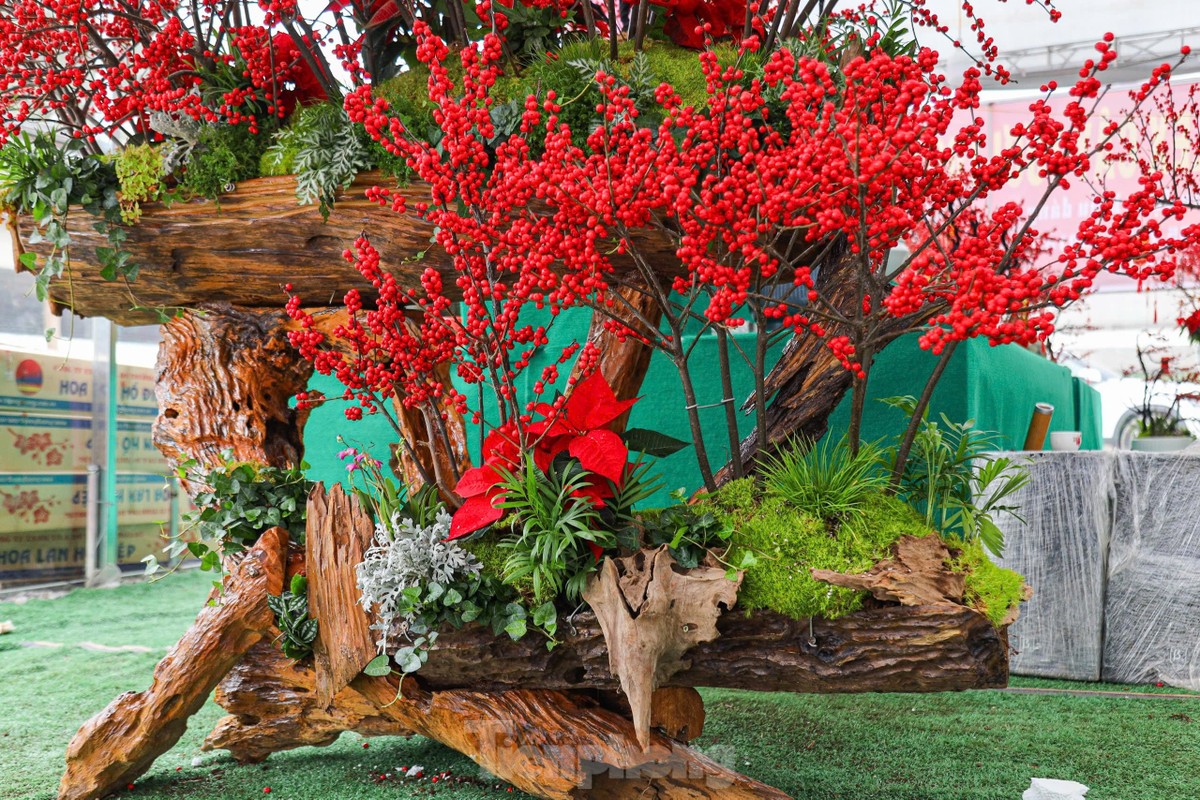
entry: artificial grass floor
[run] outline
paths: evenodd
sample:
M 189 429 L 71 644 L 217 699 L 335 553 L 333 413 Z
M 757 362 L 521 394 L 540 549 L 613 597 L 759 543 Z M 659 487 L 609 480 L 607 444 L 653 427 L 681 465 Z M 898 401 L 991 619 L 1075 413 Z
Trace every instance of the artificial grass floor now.
M 1017 800 L 1033 776 L 1077 780 L 1090 786 L 1089 800 L 1194 800 L 1200 797 L 1200 699 L 1136 698 L 1023 695 L 992 691 L 926 695 L 791 695 L 705 690 L 709 715 L 704 736 L 695 744 L 706 753 L 801 800 Z M 208 591 L 207 575 L 177 574 L 158 584 L 132 584 L 113 590 L 80 590 L 59 599 L 0 604 L 0 620 L 13 619 L 16 632 L 0 637 L 0 798 L 53 798 L 66 744 L 79 725 L 122 691 L 145 689 L 156 661 L 188 626 Z M 437 797 L 453 800 L 526 796 L 482 775 L 470 760 L 425 739 L 365 739 L 349 733 L 329 748 L 309 748 L 273 755 L 263 766 L 240 766 L 224 755 L 199 752 L 200 741 L 222 713 L 211 701 L 193 720 L 185 737 L 122 797 L 208 800 L 261 797 L 268 786 L 273 800 L 365 800 Z M 1013 684 L 1032 687 L 1173 692 L 1177 690 L 1017 679 Z M 426 779 L 378 779 L 379 774 L 418 764 L 425 767 Z M 427 777 L 447 771 L 452 775 L 434 785 Z M 104 650 L 131 645 L 151 650 Z

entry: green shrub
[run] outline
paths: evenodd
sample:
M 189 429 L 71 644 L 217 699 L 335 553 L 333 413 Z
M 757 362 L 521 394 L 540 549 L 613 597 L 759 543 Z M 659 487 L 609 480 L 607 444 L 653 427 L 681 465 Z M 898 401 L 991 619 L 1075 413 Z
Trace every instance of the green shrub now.
M 238 182 L 258 177 L 262 155 L 271 143 L 271 137 L 268 132 L 251 133 L 247 126 L 207 125 L 201 129 L 198 141 L 186 166 L 180 186 L 185 194 L 214 199 L 225 193 Z
M 845 438 L 833 445 L 828 437 L 821 443 L 804 448 L 798 443 L 766 459 L 763 468 L 763 481 L 768 493 L 833 524 L 848 520 L 858 513 L 868 498 L 881 492 L 887 484 L 888 476 L 879 468 L 880 452 L 874 445 L 862 444 L 857 454 L 852 454 Z
M 117 151 L 111 156 L 120 188 L 119 196 L 122 222 L 126 224 L 135 224 L 141 217 L 141 203 L 157 200 L 161 196 L 164 173 L 164 160 L 159 149 L 147 144 L 129 146 Z

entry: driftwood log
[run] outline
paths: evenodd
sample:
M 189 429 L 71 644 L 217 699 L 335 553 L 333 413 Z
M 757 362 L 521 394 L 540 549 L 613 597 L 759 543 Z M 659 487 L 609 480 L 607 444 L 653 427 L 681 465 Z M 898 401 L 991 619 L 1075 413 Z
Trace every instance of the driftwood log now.
M 253 647 L 217 691 L 217 701 L 230 712 L 206 739 L 204 750 L 226 749 L 242 763 L 258 763 L 272 753 L 301 746 L 331 744 L 342 731 L 355 731 L 365 736 L 422 734 L 467 754 L 488 771 L 535 796 L 551 798 L 599 797 L 698 800 L 707 798 L 786 798 L 782 793 L 719 765 L 673 738 L 656 733 L 645 751 L 638 745 L 627 717 L 609 710 L 585 693 L 521 690 L 498 693 L 460 690 L 428 692 L 409 678 L 399 701 L 395 681 L 362 676 L 340 692 L 328 709 L 315 701 L 314 668 L 287 660 L 272 646 L 264 644 Z M 660 713 L 682 728 L 702 726 L 704 714 L 690 694 L 666 691 Z
M 421 274 L 430 266 L 444 271 L 446 292 L 456 292 L 450 259 L 443 249 L 431 245 L 433 227 L 411 214 L 398 214 L 365 199 L 365 190 L 376 185 L 395 185 L 395 181 L 377 173 L 364 173 L 337 198 L 334 213 L 324 222 L 316 205 L 298 206 L 293 176 L 248 179 L 216 202 L 201 200 L 144 206 L 139 224 L 129 227 L 124 247 L 139 266 L 138 278 L 131 283 L 103 280 L 95 249 L 111 247 L 105 235 L 95 232 L 92 217 L 84 213 L 71 214 L 65 222 L 71 237 L 71 280 L 51 284 L 50 299 L 82 316 L 103 316 L 125 325 L 159 323 L 159 309 L 195 308 L 207 303 L 226 303 L 258 310 L 280 309 L 286 299 L 284 286 L 292 283 L 295 293 L 313 305 L 339 305 L 346 291 L 357 287 L 368 305 L 376 300 L 374 290 L 342 255 L 364 231 L 369 232 L 372 245 L 380 251 L 382 267 L 396 276 L 402 285 L 419 286 Z M 675 264 L 674 249 L 666 238 L 640 238 L 640 249 L 653 263 Z M 432 201 L 428 186 L 417 181 L 392 190 L 413 203 Z M 32 219 L 20 218 L 15 243 L 20 248 L 32 229 Z M 636 272 L 632 262 L 617 256 L 613 266 L 630 274 Z
M 279 594 L 283 586 L 287 548 L 287 532 L 276 527 L 266 532 L 226 579 L 226 591 L 217 605 L 205 607 L 187 632 L 156 667 L 150 688 L 140 693 L 125 692 L 80 728 L 67 747 L 67 767 L 60 784 L 59 800 L 79 800 L 102 797 L 127 785 L 148 770 L 156 758 L 171 748 L 185 732 L 188 720 L 207 700 L 210 693 L 250 647 L 264 638 L 273 629 L 273 616 L 265 603 L 268 594 Z
M 162 340 L 156 365 L 156 394 L 159 410 L 152 433 L 154 443 L 174 468 L 191 459 L 206 468 L 218 465 L 222 451 L 232 450 L 234 459 L 281 467 L 299 463 L 303 452 L 302 432 L 308 412 L 289 408 L 289 401 L 306 387 L 313 368 L 287 342 L 283 313 L 255 314 L 228 306 L 211 305 L 175 318 L 161 326 Z

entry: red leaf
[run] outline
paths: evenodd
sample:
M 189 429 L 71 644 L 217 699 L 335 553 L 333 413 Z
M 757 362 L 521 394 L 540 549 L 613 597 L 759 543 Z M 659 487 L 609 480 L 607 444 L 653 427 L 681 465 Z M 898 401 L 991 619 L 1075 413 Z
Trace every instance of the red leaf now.
M 476 496 L 469 499 L 463 504 L 453 516 L 449 535 L 445 540 L 450 541 L 466 536 L 487 526 L 503 517 L 505 511 L 497 505 L 503 498 L 503 493 L 495 493 L 493 497 L 485 496 Z
M 486 465 L 470 469 L 462 474 L 455 488 L 455 493 L 464 498 L 469 498 L 484 494 L 494 488 L 498 482 L 498 477 L 494 471 Z
M 575 437 L 570 434 L 544 439 L 539 443 L 534 452 L 535 463 L 544 473 L 549 471 L 555 457 L 560 453 L 566 451 Z
M 628 458 L 628 450 L 620 436 L 611 431 L 602 429 L 589 431 L 585 436 L 577 437 L 571 441 L 568 450 L 571 456 L 578 459 L 583 468 L 594 474 L 607 478 L 618 485 L 622 483 Z
M 600 428 L 618 418 L 637 402 L 637 398 L 624 401 L 618 400 L 604 376 L 597 370 L 574 387 L 566 403 L 567 419 L 579 431 L 589 431 Z
M 503 426 L 496 428 L 485 437 L 482 448 L 482 459 L 485 463 L 492 462 L 498 462 L 504 465 L 515 465 L 520 459 L 520 449 L 517 442 L 517 432 L 515 424 L 509 423 Z
M 604 550 L 600 546 L 593 542 L 587 542 L 589 548 L 592 552 L 595 558 L 596 562 L 599 562 L 603 554 Z
M 588 499 L 594 507 L 602 507 L 607 499 L 611 499 L 614 495 L 612 484 L 606 480 L 599 479 L 594 482 L 586 484 L 582 487 L 572 493 L 572 497 Z
M 367 28 L 373 28 L 390 21 L 399 15 L 400 11 L 395 2 L 388 0 L 371 9 L 371 16 L 366 25 Z

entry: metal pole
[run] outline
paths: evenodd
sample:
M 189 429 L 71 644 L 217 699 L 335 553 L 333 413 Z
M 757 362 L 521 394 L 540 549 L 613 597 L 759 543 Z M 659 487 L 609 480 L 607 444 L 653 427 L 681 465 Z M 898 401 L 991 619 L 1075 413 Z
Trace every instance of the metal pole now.
M 100 529 L 100 516 L 99 511 L 100 505 L 97 501 L 101 493 L 100 466 L 91 462 L 87 467 L 86 495 L 87 499 L 86 508 L 85 572 L 85 581 L 89 586 L 94 582 L 99 570 L 99 544 L 101 540 Z
M 92 375 L 92 462 L 89 467 L 89 547 L 94 546 L 96 564 L 88 577 L 89 585 L 106 584 L 119 578 L 118 557 L 117 474 L 117 429 L 116 420 L 118 384 L 116 350 L 117 328 L 110 320 L 96 318 L 93 322 L 94 349 Z M 91 492 L 93 469 L 96 473 L 96 491 Z M 96 519 L 96 525 L 90 525 L 92 514 Z

